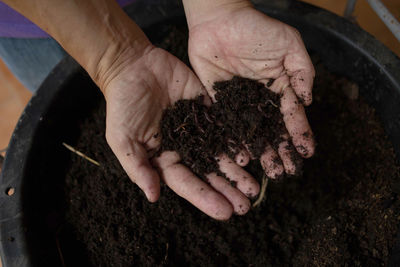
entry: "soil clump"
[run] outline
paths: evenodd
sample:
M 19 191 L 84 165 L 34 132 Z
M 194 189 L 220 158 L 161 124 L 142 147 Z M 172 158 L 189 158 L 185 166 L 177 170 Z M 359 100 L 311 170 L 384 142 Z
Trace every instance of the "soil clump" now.
M 259 158 L 264 151 L 267 145 L 271 144 L 274 149 L 278 148 L 279 143 L 283 140 L 282 135 L 287 134 L 280 109 L 279 95 L 274 93 L 262 84 L 256 81 L 239 77 L 234 77 L 229 81 L 216 82 L 213 87 L 216 92 L 215 98 L 217 102 L 208 107 L 203 104 L 203 95 L 193 100 L 179 100 L 171 107 L 165 110 L 161 123 L 162 144 L 160 152 L 169 150 L 178 152 L 184 164 L 200 177 L 204 178 L 206 174 L 213 172 L 223 175 L 219 170 L 216 157 L 224 153 L 233 158 L 242 150 L 246 149 L 245 144 L 254 158 Z

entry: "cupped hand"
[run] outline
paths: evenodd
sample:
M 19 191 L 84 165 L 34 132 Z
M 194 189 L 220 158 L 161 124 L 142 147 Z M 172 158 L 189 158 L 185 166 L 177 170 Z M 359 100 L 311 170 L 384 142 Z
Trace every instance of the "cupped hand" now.
M 273 82 L 270 89 L 277 93 L 281 94 L 281 111 L 288 133 L 282 137 L 286 140 L 278 146 L 277 152 L 270 145 L 260 159 L 262 165 L 268 177 L 273 178 L 281 175 L 285 171 L 290 174 L 296 173 L 296 167 L 290 149 L 292 143 L 299 154 L 306 158 L 312 156 L 315 147 L 312 133 L 306 117 L 303 105 L 309 105 L 312 101 L 312 88 L 314 76 L 314 69 L 301 38 L 297 30 L 258 11 L 249 4 L 244 6 L 236 7 L 227 5 L 203 14 L 196 13 L 196 18 L 189 22 L 189 56 L 191 64 L 212 98 L 216 94 L 212 87 L 213 82 L 230 79 L 235 75 L 257 80 L 264 83 Z M 239 162 L 251 156 L 248 151 L 242 151 Z M 276 159 L 278 154 L 283 164 L 276 164 Z
M 244 181 L 243 177 L 250 176 L 240 168 L 230 171 L 231 180 L 237 180 L 241 187 L 233 188 L 225 179 L 214 174 L 207 175 L 210 183 L 206 183 L 197 177 L 186 167 L 179 163 L 180 159 L 178 153 L 170 151 L 164 152 L 157 158 L 150 160 L 151 152 L 156 151 L 160 144 L 159 125 L 163 110 L 178 100 L 194 98 L 201 94 L 206 95 L 203 85 L 189 68 L 170 53 L 149 44 L 140 53 L 125 51 L 121 54 L 108 70 L 104 72 L 107 76 L 100 85 L 107 101 L 106 134 L 107 141 L 131 180 L 142 189 L 149 201 L 154 202 L 160 197 L 160 177 L 176 193 L 213 218 L 224 220 L 229 218 L 234 211 L 240 214 L 246 213 L 250 206 L 247 196 L 258 194 L 259 186 L 252 178 Z M 220 163 L 224 167 L 228 161 L 224 159 Z M 207 96 L 206 102 L 212 103 Z

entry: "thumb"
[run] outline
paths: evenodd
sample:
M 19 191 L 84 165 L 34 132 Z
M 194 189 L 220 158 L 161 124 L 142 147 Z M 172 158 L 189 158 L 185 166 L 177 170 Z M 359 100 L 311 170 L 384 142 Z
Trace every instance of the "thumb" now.
M 144 192 L 147 198 L 151 202 L 157 201 L 160 195 L 160 179 L 158 174 L 155 169 L 151 165 L 147 156 L 147 152 L 143 146 L 136 141 L 131 141 L 128 139 L 124 139 L 123 141 L 115 142 L 115 139 L 107 136 L 107 141 L 116 156 L 129 177 L 134 183 L 138 185 L 140 189 Z
M 301 38 L 299 33 L 296 40 L 292 47 L 296 47 L 295 52 L 291 53 L 285 57 L 284 62 L 284 66 L 290 79 L 290 84 L 297 96 L 302 102 L 306 106 L 310 105 L 312 101 L 312 92 L 313 82 L 315 75 L 315 71 L 311 60 L 303 43 Z

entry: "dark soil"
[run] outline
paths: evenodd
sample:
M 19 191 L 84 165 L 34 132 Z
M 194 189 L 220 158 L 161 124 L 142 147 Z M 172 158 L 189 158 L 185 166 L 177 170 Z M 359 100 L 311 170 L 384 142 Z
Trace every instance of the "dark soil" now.
M 317 74 L 314 89 L 314 102 L 307 112 L 318 146 L 314 157 L 304 162 L 304 173 L 302 177 L 286 179 L 281 183 L 268 184 L 266 201 L 243 217 L 235 216 L 226 222 L 216 221 L 204 215 L 163 185 L 160 200 L 154 204 L 148 203 L 143 193 L 127 177 L 104 138 L 105 122 L 105 110 L 103 101 L 81 125 L 81 134 L 76 144 L 70 144 L 100 162 L 101 168 L 75 155 L 71 155 L 71 164 L 66 176 L 65 192 L 68 224 L 86 249 L 88 257 L 93 266 L 302 266 L 318 265 L 339 266 L 381 266 L 387 263 L 389 253 L 394 243 L 400 216 L 399 212 L 400 174 L 392 146 L 388 140 L 374 110 L 361 98 L 349 99 L 343 91 L 357 87 L 352 82 L 328 72 L 316 59 Z M 263 175 L 258 164 L 252 161 L 248 169 L 258 180 Z M 181 57 L 185 48 L 183 43 L 179 46 L 171 51 Z
M 215 97 L 217 101 L 209 107 L 203 105 L 203 97 L 201 96 L 194 100 L 179 100 L 171 107 L 165 110 L 161 123 L 162 144 L 161 151 L 169 150 L 176 151 L 180 154 L 183 163 L 194 171 L 200 178 L 212 172 L 220 173 L 216 157 L 224 153 L 232 158 L 242 150 L 246 149 L 245 143 L 254 158 L 259 158 L 270 143 L 277 150 L 279 143 L 283 140 L 282 135 L 287 134 L 280 109 L 280 96 L 271 91 L 261 83 L 256 81 L 239 77 L 234 77 L 229 81 L 216 82 L 213 87 L 216 92 Z

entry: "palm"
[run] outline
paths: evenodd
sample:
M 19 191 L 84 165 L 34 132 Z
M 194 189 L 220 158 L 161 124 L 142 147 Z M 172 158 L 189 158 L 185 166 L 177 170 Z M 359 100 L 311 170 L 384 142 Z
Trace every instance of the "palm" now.
M 214 174 L 208 175 L 210 185 L 199 179 L 187 168 L 179 163 L 180 159 L 177 153 L 172 151 L 163 152 L 158 158 L 153 159 L 152 163 L 158 170 L 154 170 L 148 159 L 150 151 L 156 149 L 160 144 L 159 125 L 163 110 L 168 106 L 180 99 L 190 99 L 202 94 L 206 94 L 201 83 L 189 68 L 176 58 L 162 49 L 153 48 L 137 60 L 127 60 L 128 64 L 123 64 L 117 75 L 109 82 L 104 91 L 107 100 L 106 137 L 110 146 L 130 178 L 143 190 L 150 201 L 156 201 L 160 195 L 159 175 L 170 188 L 204 212 L 217 219 L 226 219 L 230 217 L 233 209 L 240 214 L 246 213 L 249 208 L 250 203 L 244 194 L 251 195 L 257 195 L 259 188 L 258 184 L 243 170 L 238 167 L 231 167 L 229 160 L 220 160 L 220 167 L 232 179 L 237 180 L 242 192 L 230 186 L 228 181 Z M 209 98 L 205 97 L 206 101 L 210 102 Z
M 298 105 L 297 97 L 306 104 L 310 104 L 312 100 L 311 88 L 313 82 L 314 70 L 299 34 L 295 29 L 267 16 L 250 7 L 241 9 L 226 15 L 222 15 L 191 27 L 189 42 L 189 55 L 191 63 L 195 71 L 212 97 L 215 93 L 211 85 L 216 81 L 231 79 L 235 75 L 257 80 L 266 83 L 271 79 L 275 80 L 270 89 L 282 94 L 281 103 L 281 109 L 287 129 L 297 149 L 303 156 L 308 157 L 313 153 L 314 147 L 310 128 L 306 119 L 302 105 Z M 290 160 L 283 155 L 287 152 L 282 150 L 279 154 L 282 158 L 286 172 L 293 172 Z
M 131 142 L 137 142 L 144 145 L 147 150 L 155 149 L 159 144 L 159 139 L 157 133 L 163 110 L 168 106 L 180 99 L 187 98 L 193 98 L 203 93 L 202 86 L 192 72 L 181 62 L 176 58 L 162 49 L 154 48 L 152 51 L 131 64 L 124 67 L 122 71 L 118 74 L 118 78 L 113 80 L 107 87 L 106 93 L 107 101 L 107 135 L 119 140 L 129 138 Z
M 160 143 L 159 126 L 163 110 L 169 105 L 182 98 L 193 98 L 202 93 L 202 85 L 190 70 L 176 58 L 162 49 L 150 47 L 139 59 L 128 59 L 116 76 L 106 86 L 105 95 L 107 102 L 106 135 L 108 143 L 131 179 L 143 190 L 150 201 L 155 201 L 159 194 L 159 186 L 158 175 L 148 162 L 148 152 L 158 147 Z
M 300 36 L 295 29 L 283 23 L 266 16 L 251 7 L 236 12 L 226 17 L 220 17 L 196 26 L 190 31 L 189 50 L 189 56 L 196 73 L 207 88 L 211 89 L 213 81 L 227 79 L 235 75 L 258 80 L 275 79 L 286 75 L 292 77 L 299 72 L 313 72 L 313 67 L 310 61 Z

